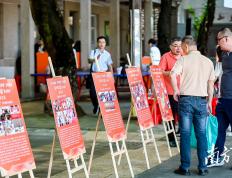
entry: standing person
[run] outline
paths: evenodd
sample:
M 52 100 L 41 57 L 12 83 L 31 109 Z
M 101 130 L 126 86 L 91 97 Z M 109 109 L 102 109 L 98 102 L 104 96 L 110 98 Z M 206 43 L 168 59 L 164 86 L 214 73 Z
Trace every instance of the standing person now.
M 161 56 L 160 51 L 156 45 L 156 40 L 152 39 L 149 39 L 148 44 L 150 47 L 150 54 L 152 65 L 159 65 L 160 60 Z
M 170 51 L 164 54 L 161 58 L 160 64 L 159 65 L 163 73 L 165 83 L 169 99 L 172 111 L 174 118 L 177 117 L 178 113 L 178 102 L 174 100 L 173 96 L 174 92 L 172 87 L 171 82 L 170 74 L 172 69 L 176 62 L 181 56 L 181 38 L 179 37 L 175 37 L 171 39 L 170 46 Z M 168 135 L 170 144 L 171 147 L 176 147 L 176 144 L 173 132 Z M 174 129 L 175 127 L 175 118 L 173 121 Z M 177 79 L 178 81 L 179 84 L 179 75 Z
M 228 28 L 223 28 L 218 32 L 217 37 L 217 42 L 223 52 L 221 53 L 222 69 L 223 73 L 222 73 L 220 89 L 220 97 L 217 104 L 216 109 L 216 115 L 218 122 L 218 135 L 215 147 L 215 153 L 218 153 L 219 159 L 216 159 L 216 163 L 215 160 L 211 166 L 209 163 L 209 167 L 216 166 L 222 166 L 224 163 L 224 158 L 222 154 L 223 154 L 226 137 L 226 131 L 229 125 L 232 125 L 232 114 L 231 110 L 232 106 L 232 33 L 230 29 Z
M 90 72 L 90 76 L 92 72 L 98 72 L 97 66 L 95 63 L 95 57 L 97 58 L 99 65 L 101 71 L 111 71 L 113 74 L 112 62 L 113 64 L 112 59 L 110 53 L 105 49 L 106 45 L 106 38 L 103 36 L 99 36 L 97 39 L 97 45 L 98 47 L 90 52 L 89 59 L 90 64 L 91 62 Z M 96 114 L 98 110 L 98 104 L 97 97 L 96 93 L 95 88 L 92 77 L 91 76 L 90 83 L 90 96 L 94 109 L 93 108 L 93 113 Z
M 193 122 L 196 137 L 197 141 L 197 154 L 199 163 L 198 165 L 199 175 L 204 175 L 208 174 L 207 165 L 206 166 L 207 150 L 206 125 L 208 113 L 207 108 L 211 113 L 212 109 L 211 105 L 213 94 L 213 88 L 215 76 L 214 75 L 214 67 L 212 61 L 206 57 L 202 55 L 197 49 L 196 43 L 192 36 L 187 36 L 182 39 L 182 46 L 183 52 L 187 55 L 180 58 L 176 63 L 174 67 L 171 72 L 171 78 L 174 91 L 174 95 L 173 96 L 176 101 L 179 101 L 178 105 L 180 125 L 180 149 L 181 163 L 178 169 L 174 171 L 176 174 L 183 175 L 190 175 L 190 171 L 189 171 L 191 159 L 191 154 L 190 139 L 192 124 Z M 180 88 L 179 90 L 176 78 L 178 74 L 181 77 Z

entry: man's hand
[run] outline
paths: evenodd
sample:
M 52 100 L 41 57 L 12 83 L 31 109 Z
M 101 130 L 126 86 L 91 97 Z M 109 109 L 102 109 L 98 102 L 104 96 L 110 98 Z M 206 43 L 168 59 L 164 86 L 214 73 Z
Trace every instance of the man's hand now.
M 180 93 L 179 90 L 175 90 L 177 91 L 174 91 L 173 97 L 175 101 L 178 101 Z
M 212 103 L 211 102 L 207 102 L 207 109 L 209 113 L 212 113 Z

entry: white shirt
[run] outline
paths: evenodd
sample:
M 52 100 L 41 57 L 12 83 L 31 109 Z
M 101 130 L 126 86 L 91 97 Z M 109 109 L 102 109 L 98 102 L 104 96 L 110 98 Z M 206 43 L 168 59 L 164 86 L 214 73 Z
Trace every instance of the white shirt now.
M 161 56 L 160 51 L 156 46 L 152 46 L 150 49 L 150 55 L 152 63 L 152 65 L 159 65 L 160 60 Z
M 113 63 L 112 60 L 111 56 L 109 52 L 105 50 L 102 52 L 98 49 L 94 49 L 96 50 L 93 50 L 90 52 L 89 59 L 95 59 L 95 57 L 101 56 L 98 59 L 99 66 L 101 71 L 106 71 L 110 68 L 108 66 L 112 64 Z M 95 62 L 94 62 L 92 66 L 92 70 L 93 72 L 97 72 L 98 70 L 96 65 Z

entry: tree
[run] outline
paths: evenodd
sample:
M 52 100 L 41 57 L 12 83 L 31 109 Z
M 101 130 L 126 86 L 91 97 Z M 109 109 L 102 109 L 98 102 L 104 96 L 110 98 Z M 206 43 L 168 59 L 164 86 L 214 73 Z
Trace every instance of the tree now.
M 76 73 L 75 61 L 74 54 L 72 48 L 72 41 L 69 37 L 64 25 L 63 17 L 57 5 L 56 0 L 29 0 L 33 19 L 36 25 L 40 35 L 44 42 L 45 48 L 49 55 L 52 59 L 55 71 L 56 71 L 56 75 L 68 76 L 69 78 L 73 94 L 77 109 L 79 115 L 84 114 L 81 108 L 76 104 L 77 98 L 77 85 L 75 71 Z
M 205 10 L 205 14 L 202 23 L 200 25 L 197 38 L 198 49 L 202 52 L 201 53 L 206 55 L 208 51 L 207 50 L 207 46 L 209 34 L 210 32 L 210 28 L 213 24 L 215 9 L 216 0 L 207 0 L 207 4 Z
M 202 54 L 206 55 L 207 53 L 207 47 L 208 39 L 210 31 L 210 28 L 213 24 L 215 10 L 215 6 L 216 4 L 215 0 L 207 0 L 207 3 L 204 8 L 201 15 L 198 17 L 197 17 L 193 8 L 189 8 L 188 11 L 192 16 L 194 20 L 193 27 L 195 31 L 195 37 L 197 40 L 198 48 L 201 52 Z
M 169 43 L 171 36 L 171 20 L 172 4 L 172 0 L 161 0 L 160 11 L 158 22 L 158 46 L 162 54 L 168 51 L 169 49 Z

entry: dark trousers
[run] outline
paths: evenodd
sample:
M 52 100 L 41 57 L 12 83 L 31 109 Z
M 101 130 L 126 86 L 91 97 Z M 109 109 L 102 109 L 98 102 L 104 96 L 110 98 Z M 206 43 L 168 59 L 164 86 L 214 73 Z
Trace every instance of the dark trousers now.
M 90 84 L 90 90 L 89 90 L 91 101 L 95 109 L 98 107 L 98 102 L 95 88 L 94 83 L 92 78 L 91 77 Z
M 178 102 L 174 100 L 173 95 L 168 95 L 169 100 L 173 115 L 174 119 L 177 114 L 178 116 Z M 172 133 L 168 134 L 169 141 L 175 141 L 174 135 L 175 134 Z M 175 119 L 171 122 L 173 122 L 174 129 L 175 131 L 175 123 L 176 125 Z
M 232 125 L 232 99 L 227 99 L 219 98 L 216 108 L 216 115 L 218 122 L 218 135 L 215 147 L 215 153 L 217 153 L 217 150 L 220 156 L 223 153 L 224 149 L 225 142 L 226 138 L 226 131 L 230 123 L 231 127 Z

